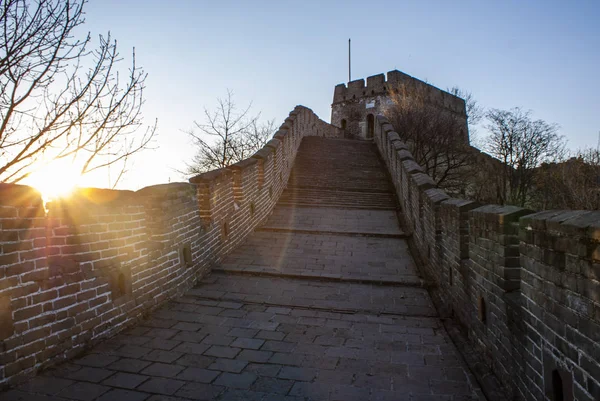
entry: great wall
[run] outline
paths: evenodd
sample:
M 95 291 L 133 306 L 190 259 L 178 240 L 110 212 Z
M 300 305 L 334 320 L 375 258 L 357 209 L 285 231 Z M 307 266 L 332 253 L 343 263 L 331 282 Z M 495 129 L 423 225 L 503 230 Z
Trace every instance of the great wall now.
M 450 197 L 424 173 L 387 119 L 379 114 L 387 85 L 413 78 L 393 70 L 386 79 L 381 75 L 336 86 L 332 108 L 332 125 L 320 120 L 310 109 L 297 105 L 264 149 L 240 163 L 192 178 L 190 182 L 160 185 L 133 191 L 82 189 L 70 197 L 44 205 L 39 193 L 26 186 L 0 184 L 0 387 L 0 400 L 133 399 L 174 399 L 349 400 L 457 400 L 470 399 L 561 400 L 600 401 L 600 213 L 588 211 L 533 211 L 511 206 L 485 205 Z M 431 94 L 448 109 L 464 116 L 464 101 L 431 86 Z M 358 104 L 362 111 L 347 113 Z

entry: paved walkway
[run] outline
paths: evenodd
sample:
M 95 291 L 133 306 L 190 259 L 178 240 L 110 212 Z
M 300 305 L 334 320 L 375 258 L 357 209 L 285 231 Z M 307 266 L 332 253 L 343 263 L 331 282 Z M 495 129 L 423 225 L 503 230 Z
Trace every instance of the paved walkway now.
M 267 223 L 229 256 L 222 265 L 184 296 L 167 304 L 140 325 L 101 344 L 82 357 L 44 373 L 15 390 L 0 394 L 0 400 L 56 401 L 61 400 L 159 401 L 194 400 L 273 400 L 292 401 L 327 400 L 452 401 L 477 399 L 480 392 L 442 326 L 409 252 L 395 214 L 390 187 L 372 143 L 309 138 L 304 140 L 285 196 Z M 370 204 L 369 198 L 351 194 L 363 194 L 370 187 L 380 195 Z M 307 183 L 311 184 L 313 195 L 297 197 Z M 320 197 L 320 191 L 344 194 L 337 198 Z M 354 174 L 349 180 L 347 173 L 363 169 L 364 174 Z M 321 164 L 314 155 L 329 155 Z

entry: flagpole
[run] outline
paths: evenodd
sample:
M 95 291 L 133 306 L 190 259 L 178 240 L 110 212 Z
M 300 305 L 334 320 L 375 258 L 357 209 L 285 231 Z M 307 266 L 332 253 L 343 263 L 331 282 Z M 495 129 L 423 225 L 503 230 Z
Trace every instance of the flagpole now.
M 348 82 L 352 81 L 351 80 L 351 40 L 349 37 L 348 46 L 348 71 L 349 75 L 348 76 Z

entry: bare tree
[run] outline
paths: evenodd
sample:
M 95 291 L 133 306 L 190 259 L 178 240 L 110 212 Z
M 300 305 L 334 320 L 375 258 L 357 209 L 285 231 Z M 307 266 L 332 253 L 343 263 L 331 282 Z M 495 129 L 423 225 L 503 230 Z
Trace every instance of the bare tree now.
M 598 149 L 587 148 L 576 152 L 567 159 L 556 163 L 543 163 L 535 172 L 535 185 L 532 195 L 532 204 L 537 209 L 573 209 L 600 210 L 600 153 Z
M 263 147 L 274 133 L 274 120 L 263 123 L 259 122 L 260 115 L 250 116 L 251 103 L 244 109 L 238 109 L 233 99 L 233 92 L 228 90 L 226 98 L 217 98 L 217 106 L 215 110 L 211 111 L 206 108 L 204 110 L 205 119 L 204 123 L 194 122 L 195 128 L 188 132 L 198 150 L 192 161 L 187 165 L 186 174 L 191 175 L 198 174 L 215 169 L 226 167 L 251 156 Z
M 117 68 L 121 57 L 117 50 L 117 44 L 109 35 L 99 37 L 99 44 L 92 50 L 90 34 L 78 39 L 74 33 L 85 22 L 83 10 L 86 0 L 4 0 L 0 6 L 0 182 L 19 182 L 45 163 L 51 160 L 71 158 L 74 166 L 82 174 L 117 164 L 121 169 L 120 177 L 130 156 L 148 146 L 155 132 L 156 123 L 141 132 L 143 96 L 146 74 L 135 62 L 135 55 L 127 73 L 122 75 Z
M 469 125 L 475 125 L 479 124 L 485 115 L 485 110 L 478 102 L 475 98 L 472 93 L 462 89 L 456 86 L 453 87 L 446 90 L 453 95 L 463 99 L 465 102 L 466 112 Z
M 466 126 L 464 117 L 444 108 L 438 104 L 432 104 L 429 100 L 430 96 L 425 87 L 408 84 L 402 84 L 389 90 L 392 103 L 387 109 L 385 113 L 402 140 L 409 146 L 416 162 L 422 166 L 438 185 L 455 194 L 464 194 L 468 186 L 469 167 L 473 162 L 473 154 L 466 137 Z
M 560 159 L 564 153 L 565 145 L 564 138 L 558 134 L 558 126 L 541 120 L 532 120 L 530 111 L 524 111 L 519 108 L 508 110 L 491 109 L 487 114 L 488 123 L 487 127 L 490 132 L 488 140 L 487 151 L 502 162 L 501 179 L 501 195 L 503 203 L 521 206 L 526 206 L 530 200 L 529 196 L 534 185 L 535 169 L 545 162 L 552 162 Z
M 481 122 L 485 115 L 485 108 L 478 103 L 472 93 L 455 86 L 447 89 L 447 92 L 464 100 L 465 104 L 469 134 L 470 144 L 479 148 L 479 138 L 476 126 Z

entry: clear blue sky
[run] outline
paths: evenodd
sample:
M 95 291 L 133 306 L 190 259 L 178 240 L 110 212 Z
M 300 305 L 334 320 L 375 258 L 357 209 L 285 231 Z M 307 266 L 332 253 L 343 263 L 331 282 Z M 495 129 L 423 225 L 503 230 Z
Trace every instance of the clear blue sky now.
M 253 109 L 279 125 L 296 104 L 301 104 L 311 108 L 328 122 L 334 85 L 347 81 L 347 39 L 352 37 L 353 79 L 398 69 L 441 88 L 457 85 L 473 94 L 482 106 L 506 109 L 517 106 L 533 110 L 534 117 L 559 124 L 571 148 L 596 146 L 600 127 L 600 4 L 597 0 L 553 1 L 357 1 L 224 1 L 91 0 L 86 9 L 86 29 L 95 34 L 110 32 L 118 41 L 121 54 L 127 58 L 135 45 L 138 63 L 148 72 L 145 114 L 148 121 L 159 118 L 157 149 L 140 156 L 123 186 L 134 189 L 151 184 L 183 180 L 174 170 L 194 155 L 185 131 L 202 118 L 203 107 L 213 107 L 216 97 L 225 95 L 227 87 L 235 92 L 237 103 L 243 106 L 253 101 Z

